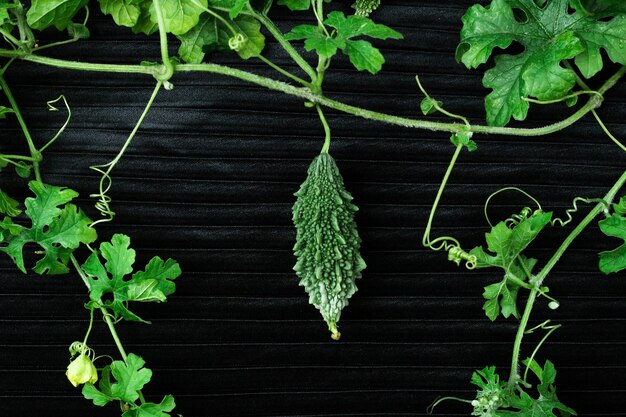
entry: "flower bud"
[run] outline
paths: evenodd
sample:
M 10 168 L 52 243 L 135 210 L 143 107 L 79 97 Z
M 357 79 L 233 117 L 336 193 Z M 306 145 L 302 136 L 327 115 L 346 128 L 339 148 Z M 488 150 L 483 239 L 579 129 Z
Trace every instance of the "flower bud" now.
M 66 375 L 68 379 L 75 388 L 80 384 L 90 383 L 93 384 L 98 380 L 98 376 L 96 368 L 90 358 L 86 354 L 82 353 L 77 357 L 71 361 L 67 368 Z

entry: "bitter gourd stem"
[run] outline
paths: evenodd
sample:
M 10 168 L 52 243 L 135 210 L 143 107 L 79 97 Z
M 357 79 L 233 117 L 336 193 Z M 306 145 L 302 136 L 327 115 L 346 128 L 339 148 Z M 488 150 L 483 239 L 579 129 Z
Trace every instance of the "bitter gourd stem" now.
M 511 364 L 511 368 L 508 385 L 509 389 L 513 389 L 519 381 L 519 377 L 518 370 L 521 345 L 532 310 L 541 285 L 544 280 L 551 271 L 572 242 L 595 218 L 599 214 L 606 210 L 607 205 L 610 205 L 616 195 L 626 182 L 626 170 L 618 180 L 604 197 L 576 227 L 565 239 L 544 267 L 530 282 L 533 286 L 526 303 L 525 309 L 518 328 L 514 344 Z

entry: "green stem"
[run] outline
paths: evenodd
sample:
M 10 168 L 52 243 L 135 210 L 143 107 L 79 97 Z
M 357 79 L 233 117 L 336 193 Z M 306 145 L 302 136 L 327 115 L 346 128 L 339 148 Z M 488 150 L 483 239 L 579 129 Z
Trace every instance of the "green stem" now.
M 316 72 L 309 64 L 295 49 L 284 36 L 278 27 L 276 27 L 274 23 L 264 15 L 251 9 L 250 14 L 260 22 L 272 35 L 279 43 L 281 46 L 289 55 L 298 66 L 314 81 L 316 77 Z
M 274 63 L 264 56 L 259 54 L 257 57 L 263 62 L 278 72 L 287 77 L 306 87 L 311 87 L 311 83 L 308 82 L 290 73 L 284 69 Z
M 167 33 L 165 29 L 165 24 L 160 5 L 159 0 L 153 0 L 153 3 L 156 14 L 159 31 L 160 49 L 163 67 L 162 66 L 163 72 L 155 75 L 155 77 L 158 81 L 167 82 L 174 74 L 174 67 L 170 59 L 168 48 Z
M 519 379 L 518 368 L 521 345 L 535 300 L 540 290 L 539 288 L 544 280 L 560 259 L 563 254 L 578 235 L 600 214 L 606 209 L 606 204 L 610 204 L 616 195 L 626 182 L 626 170 L 604 197 L 602 202 L 598 203 L 590 212 L 576 227 L 566 238 L 543 268 L 531 281 L 533 288 L 530 293 L 519 326 L 514 343 L 509 380 L 509 388 L 513 389 L 516 385 Z
M 592 114 L 603 131 L 621 150 L 626 152 L 626 146 L 619 141 L 608 129 L 598 114 L 595 110 L 592 110 Z
M 41 155 L 35 146 L 32 138 L 25 122 L 22 116 L 18 106 L 10 89 L 3 76 L 0 76 L 0 86 L 8 100 L 11 106 L 21 128 L 26 139 L 31 156 L 33 160 L 32 162 L 36 180 L 41 182 L 41 176 L 39 168 L 39 163 L 41 160 Z
M 87 331 L 83 340 L 83 345 L 87 345 L 88 338 L 92 329 L 93 325 L 94 313 L 94 309 L 92 308 L 88 311 L 90 311 L 90 320 L 89 325 Z
M 16 155 L 6 154 L 0 154 L 0 159 L 7 161 L 14 160 L 20 160 L 32 162 L 36 162 L 40 160 L 29 156 Z
M 444 190 L 447 184 L 449 178 L 463 147 L 460 143 L 456 148 L 444 176 L 431 209 L 426 228 L 423 235 L 422 240 L 422 245 L 426 247 L 431 247 L 430 233 L 435 214 L 437 209 Z
M 325 139 L 323 147 L 321 151 L 321 153 L 328 153 L 329 151 L 331 139 L 331 133 L 330 128 L 323 112 L 320 106 L 316 104 L 316 109 L 320 118 L 321 121 L 324 128 L 325 135 Z
M 339 102 L 314 93 L 310 89 L 296 87 L 282 82 L 237 69 L 215 64 L 182 64 L 175 68 L 175 72 L 208 72 L 232 77 L 290 95 L 302 98 L 320 105 L 360 117 L 409 128 L 414 128 L 455 133 L 461 131 L 480 133 L 529 137 L 542 136 L 557 132 L 570 126 L 601 105 L 602 100 L 595 96 L 591 97 L 586 104 L 568 118 L 553 124 L 536 128 L 518 128 L 472 125 L 468 127 L 463 124 L 434 122 L 390 115 L 364 109 Z M 25 55 L 21 52 L 0 50 L 0 56 L 19 58 L 28 61 L 68 69 L 104 72 L 145 74 L 154 76 L 162 71 L 162 66 L 122 65 L 114 64 L 100 64 L 69 61 L 34 55 Z M 626 67 L 622 67 L 613 76 L 608 79 L 598 91 L 602 95 L 616 84 L 626 71 Z M 316 72 L 311 68 L 313 75 L 312 79 L 316 78 Z
M 20 46 L 21 45 L 21 41 L 16 38 L 4 29 L 0 28 L 0 35 L 2 35 L 7 40 L 12 43 L 16 46 Z

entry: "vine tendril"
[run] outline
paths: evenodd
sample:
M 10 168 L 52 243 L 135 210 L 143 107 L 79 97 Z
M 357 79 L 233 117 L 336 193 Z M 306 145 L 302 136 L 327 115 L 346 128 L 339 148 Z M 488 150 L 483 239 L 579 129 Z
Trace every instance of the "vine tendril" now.
M 525 334 L 532 334 L 536 330 L 547 330 L 547 332 L 535 348 L 532 353 L 528 360 L 524 373 L 523 378 L 523 382 L 526 383 L 529 369 L 530 369 L 530 365 L 533 361 L 540 348 L 554 331 L 555 331 L 562 326 L 560 324 L 554 325 L 549 325 L 552 320 L 547 320 L 542 323 L 526 331 Z
M 113 182 L 110 173 L 122 157 L 135 136 L 140 126 L 147 115 L 163 83 L 162 81 L 157 81 L 156 85 L 148 102 L 136 124 L 122 147 L 114 159 L 106 164 L 90 166 L 90 169 L 101 174 L 98 193 L 92 194 L 89 197 L 98 199 L 94 206 L 104 218 L 96 221 L 91 224 L 92 227 L 100 223 L 109 222 L 113 220 L 115 213 L 110 207 L 112 199 L 108 194 L 112 186 Z
M 489 205 L 492 198 L 501 193 L 507 191 L 516 191 L 524 195 L 534 202 L 537 205 L 538 209 L 534 211 L 529 207 L 524 207 L 520 213 L 521 214 L 515 214 L 505 221 L 508 227 L 514 226 L 524 219 L 527 218 L 534 213 L 538 211 L 543 211 L 541 204 L 532 195 L 525 191 L 517 187 L 505 187 L 498 190 L 491 194 L 487 199 L 484 205 L 484 215 L 486 220 L 490 227 L 494 227 L 489 217 L 488 212 Z
M 555 218 L 551 221 L 551 225 L 554 226 L 558 224 L 559 226 L 563 227 L 570 223 L 573 219 L 572 215 L 579 211 L 578 203 L 581 202 L 586 204 L 597 203 L 602 203 L 608 209 L 608 205 L 603 199 L 599 198 L 588 198 L 576 197 L 572 203 L 574 207 L 566 210 L 567 221 L 560 218 Z

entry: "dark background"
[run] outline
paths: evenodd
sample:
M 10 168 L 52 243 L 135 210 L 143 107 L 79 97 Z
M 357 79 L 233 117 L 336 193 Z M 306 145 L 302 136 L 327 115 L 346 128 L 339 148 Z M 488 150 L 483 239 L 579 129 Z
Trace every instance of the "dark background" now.
M 332 151 L 360 210 L 357 217 L 368 267 L 340 323 L 343 339 L 335 343 L 293 273 L 291 206 L 310 162 L 322 146 L 323 132 L 316 114 L 294 98 L 212 74 L 175 75 L 173 91 L 162 91 L 129 151 L 113 172 L 112 207 L 118 214 L 114 222 L 98 226 L 101 240 L 117 232 L 129 234 L 138 253 L 138 269 L 153 255 L 178 259 L 184 272 L 177 281 L 178 291 L 163 305 L 141 305 L 136 309 L 153 324 L 122 323 L 117 327 L 127 349 L 144 357 L 155 376 L 144 392 L 154 402 L 169 392 L 175 395 L 178 414 L 197 416 L 419 416 L 438 395 L 473 397 L 475 390 L 468 382 L 473 370 L 494 363 L 506 379 L 517 322 L 501 318 L 491 324 L 482 312 L 482 287 L 501 278 L 496 270 L 467 271 L 447 261 L 445 253 L 424 250 L 420 243 L 430 206 L 453 150 L 447 135 L 374 123 L 329 111 L 334 138 Z M 468 249 L 482 242 L 487 225 L 482 214 L 484 199 L 500 187 L 518 184 L 541 200 L 544 207 L 561 215 L 575 196 L 601 197 L 624 170 L 625 159 L 589 116 L 569 129 L 540 139 L 477 135 L 478 152 L 462 154 L 435 221 L 433 235 L 454 234 Z M 575 243 L 546 282 L 563 306 L 552 313 L 542 298 L 532 316 L 532 326 L 550 318 L 563 325 L 540 351 L 539 360 L 551 359 L 558 368 L 557 386 L 561 400 L 585 416 L 626 415 L 626 278 L 623 273 L 607 277 L 597 272 L 597 253 L 621 242 L 602 238 L 594 224 Z M 117 407 L 96 408 L 69 385 L 64 375 L 70 342 L 82 339 L 87 326 L 86 291 L 77 275 L 54 277 L 21 274 L 4 255 L 0 259 L 0 415 L 62 416 L 118 416 Z M 427 90 L 450 110 L 484 121 L 482 70 L 470 72 L 453 60 L 462 15 L 471 1 L 388 1 L 373 17 L 405 34 L 404 41 L 377 42 L 388 61 L 378 77 L 356 72 L 345 59 L 334 60 L 325 85 L 327 95 L 338 100 L 399 115 L 421 117 L 414 76 L 419 73 Z M 45 102 L 65 93 L 74 114 L 67 131 L 47 153 L 42 169 L 45 182 L 72 187 L 81 193 L 78 203 L 95 219 L 96 213 L 89 195 L 97 189 L 98 176 L 87 167 L 112 159 L 141 113 L 154 82 L 149 77 L 75 72 L 16 62 L 6 74 L 37 143 L 42 145 L 64 121 L 65 114 L 47 112 Z M 157 38 L 134 35 L 97 13 L 90 23 L 92 39 L 47 52 L 66 59 L 114 63 L 159 60 Z M 600 114 L 614 134 L 626 140 L 626 85 L 622 83 L 608 94 Z M 24 141 L 13 117 L 0 122 L 1 151 L 25 152 Z M 551 229 L 530 251 L 544 263 L 570 229 Z M 502 219 L 530 203 L 513 193 L 494 199 L 492 217 Z M 119 357 L 103 322 L 98 318 L 89 344 L 99 353 Z M 545 109 L 533 109 L 526 127 L 560 120 L 572 111 L 561 104 Z M 261 62 L 220 55 L 214 61 L 275 77 Z M 24 199 L 25 182 L 7 170 L 0 175 L 3 190 Z M 269 40 L 266 54 L 281 66 L 296 70 L 275 43 Z M 285 31 L 298 22 L 284 9 L 276 6 L 271 15 Z M 440 415 L 469 415 L 469 407 L 450 403 L 437 410 Z M 541 335 L 528 336 L 522 355 L 528 355 Z M 332 7 L 348 10 L 350 1 Z M 60 36 L 50 32 L 42 40 Z

